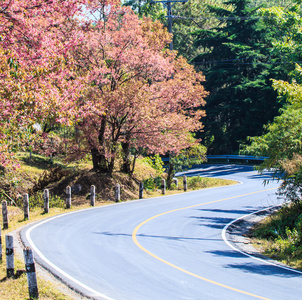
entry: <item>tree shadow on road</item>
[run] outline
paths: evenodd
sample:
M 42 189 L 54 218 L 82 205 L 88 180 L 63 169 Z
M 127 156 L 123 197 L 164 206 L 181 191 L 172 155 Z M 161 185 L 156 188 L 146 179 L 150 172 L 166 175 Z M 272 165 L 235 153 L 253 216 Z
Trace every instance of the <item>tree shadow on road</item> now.
M 302 273 L 298 273 L 297 271 L 283 268 L 278 266 L 263 263 L 259 262 L 261 263 L 253 263 L 235 264 L 231 264 L 225 265 L 225 268 L 228 268 L 237 269 L 246 273 L 251 273 L 268 276 L 276 276 L 285 278 L 302 277 Z

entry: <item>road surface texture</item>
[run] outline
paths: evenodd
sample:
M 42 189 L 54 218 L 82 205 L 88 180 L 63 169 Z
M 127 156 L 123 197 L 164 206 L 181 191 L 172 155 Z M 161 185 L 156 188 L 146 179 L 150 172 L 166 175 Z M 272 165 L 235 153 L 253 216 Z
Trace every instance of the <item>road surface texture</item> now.
M 198 175 L 225 178 L 240 181 L 235 185 L 183 193 L 182 194 L 128 202 L 70 213 L 55 217 L 23 229 L 21 233 L 23 242 L 32 248 L 38 261 L 68 284 L 85 295 L 94 299 L 138 300 L 241 299 L 302 299 L 302 273 L 283 268 L 254 258 L 236 250 L 225 238 L 224 229 L 236 219 L 248 214 L 279 204 L 283 200 L 278 200 L 275 194 L 279 183 L 274 182 L 264 186 L 262 181 L 270 175 L 260 175 L 250 167 L 234 165 L 207 166 L 189 171 L 188 176 Z

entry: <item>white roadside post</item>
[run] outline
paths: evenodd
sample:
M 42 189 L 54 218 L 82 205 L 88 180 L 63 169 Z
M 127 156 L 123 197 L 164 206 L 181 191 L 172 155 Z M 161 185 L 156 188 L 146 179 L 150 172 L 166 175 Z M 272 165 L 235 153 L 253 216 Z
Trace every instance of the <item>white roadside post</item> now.
M 30 299 L 37 299 L 39 298 L 39 294 L 38 290 L 36 274 L 34 261 L 33 254 L 32 250 L 29 248 L 27 248 L 23 250 L 24 258 L 25 262 L 25 266 L 27 277 L 28 286 L 29 294 Z
M 2 201 L 2 208 L 3 224 L 3 229 L 8 229 L 8 216 L 7 201 L 3 200 L 5 201 Z
M 10 278 L 14 276 L 14 245 L 13 236 L 9 234 L 8 234 L 5 236 L 6 240 L 6 262 L 7 278 Z
M 24 194 L 23 196 L 23 200 L 24 216 L 24 220 L 29 220 L 29 199 L 28 194 Z
M 95 186 L 93 185 L 91 185 L 90 192 L 90 204 L 91 206 L 95 206 Z
M 162 194 L 165 195 L 166 191 L 166 184 L 165 179 L 162 179 L 161 184 Z
M 66 207 L 68 210 L 71 206 L 71 188 L 72 187 L 68 186 L 66 188 Z
M 143 191 L 144 187 L 143 182 L 140 182 L 139 187 L 139 199 L 143 199 Z
M 118 184 L 116 184 L 115 189 L 115 201 L 118 202 L 120 201 L 120 185 Z
M 43 194 L 44 200 L 44 212 L 45 214 L 49 213 L 49 190 L 47 189 L 45 189 Z
M 183 179 L 183 187 L 184 191 L 187 191 L 187 178 L 184 174 Z

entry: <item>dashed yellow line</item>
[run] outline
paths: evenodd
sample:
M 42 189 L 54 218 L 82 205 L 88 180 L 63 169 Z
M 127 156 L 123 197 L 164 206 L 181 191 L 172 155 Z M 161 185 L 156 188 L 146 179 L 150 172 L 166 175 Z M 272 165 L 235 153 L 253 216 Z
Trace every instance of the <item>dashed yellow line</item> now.
M 143 251 L 157 260 L 162 262 L 167 265 L 187 274 L 202 280 L 216 285 L 236 292 L 254 297 L 260 299 L 269 300 L 269 298 L 262 297 L 257 295 L 240 290 L 214 281 L 198 275 L 182 268 L 167 261 L 159 257 L 151 252 L 145 248 L 138 242 L 137 238 L 137 234 L 140 228 L 149 222 L 161 216 L 171 213 L 200 206 L 211 204 L 228 200 L 232 199 L 246 196 L 259 193 L 266 191 L 272 190 L 277 188 L 270 188 L 272 189 L 263 190 L 246 194 L 241 195 L 222 199 L 194 205 L 176 209 L 161 213 L 154 216 L 144 221 L 137 226 L 134 230 L 132 234 L 132 239 L 135 244 Z

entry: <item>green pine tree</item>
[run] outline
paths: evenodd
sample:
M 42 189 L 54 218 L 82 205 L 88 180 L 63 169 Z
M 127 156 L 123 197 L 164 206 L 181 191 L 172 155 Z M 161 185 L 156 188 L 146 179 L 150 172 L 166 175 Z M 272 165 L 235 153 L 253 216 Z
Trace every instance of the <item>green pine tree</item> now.
M 257 8 L 252 8 L 249 0 L 231 0 L 225 3 L 230 5 L 231 9 L 225 9 L 209 6 L 209 10 L 215 13 L 222 22 L 218 27 L 207 30 L 200 30 L 196 32 L 196 46 L 202 46 L 204 51 L 193 60 L 196 66 L 203 71 L 206 77 L 205 87 L 210 92 L 206 108 L 207 116 L 204 121 L 205 132 L 202 137 L 209 148 L 209 153 L 237 153 L 240 144 L 248 137 L 261 134 L 263 126 L 277 114 L 280 105 L 276 100 L 276 93 L 271 87 L 269 70 L 272 64 L 269 60 L 269 52 L 266 39 L 267 33 L 258 21 Z

